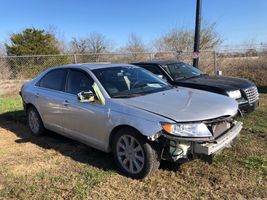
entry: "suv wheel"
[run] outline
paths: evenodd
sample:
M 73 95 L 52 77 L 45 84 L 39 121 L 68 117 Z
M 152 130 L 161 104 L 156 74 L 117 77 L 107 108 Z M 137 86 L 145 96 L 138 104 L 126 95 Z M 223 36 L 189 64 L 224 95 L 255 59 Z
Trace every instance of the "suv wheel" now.
M 147 139 L 143 137 L 140 133 L 130 128 L 124 128 L 119 130 L 114 139 L 112 147 L 116 162 L 119 167 L 123 173 L 132 178 L 141 179 L 153 173 L 158 168 L 160 163 L 158 157 L 158 152 L 152 146 Z
M 28 126 L 33 135 L 38 136 L 42 135 L 44 132 L 44 128 L 43 123 L 38 112 L 34 107 L 30 107 L 27 111 L 27 120 Z

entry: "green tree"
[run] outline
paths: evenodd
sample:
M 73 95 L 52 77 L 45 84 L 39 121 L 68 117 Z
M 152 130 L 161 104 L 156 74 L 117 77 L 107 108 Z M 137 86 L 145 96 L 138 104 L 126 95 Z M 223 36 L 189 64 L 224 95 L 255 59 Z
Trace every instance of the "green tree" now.
M 26 28 L 20 33 L 13 33 L 10 38 L 10 45 L 6 43 L 5 44 L 7 55 L 12 56 L 33 55 L 42 55 L 55 54 L 59 54 L 60 52 L 58 48 L 57 47 L 57 41 L 53 34 L 49 33 L 44 30 L 40 30 L 33 28 Z
M 49 67 L 58 66 L 70 63 L 71 61 L 67 55 L 49 56 L 44 55 L 52 55 L 60 53 L 58 42 L 54 34 L 44 30 L 40 30 L 33 28 L 27 28 L 20 33 L 15 33 L 11 35 L 10 40 L 10 44 L 5 44 L 7 56 L 20 56 L 29 55 L 25 57 L 12 57 L 8 58 L 10 67 L 12 74 L 11 78 L 24 79 L 32 78 L 34 77 L 45 69 Z M 38 56 L 43 55 L 45 56 Z

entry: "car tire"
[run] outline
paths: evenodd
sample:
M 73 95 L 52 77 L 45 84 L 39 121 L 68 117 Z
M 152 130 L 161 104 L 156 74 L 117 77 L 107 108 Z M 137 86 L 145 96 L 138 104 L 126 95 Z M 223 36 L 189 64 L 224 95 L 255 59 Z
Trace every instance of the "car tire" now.
M 33 135 L 36 136 L 40 136 L 44 134 L 45 129 L 41 118 L 37 110 L 32 106 L 27 109 L 27 123 L 28 127 Z
M 120 169 L 125 175 L 135 179 L 142 179 L 150 175 L 159 168 L 160 161 L 156 145 L 150 142 L 143 136 L 137 131 L 131 128 L 126 127 L 119 130 L 114 137 L 112 144 L 112 150 L 117 164 Z

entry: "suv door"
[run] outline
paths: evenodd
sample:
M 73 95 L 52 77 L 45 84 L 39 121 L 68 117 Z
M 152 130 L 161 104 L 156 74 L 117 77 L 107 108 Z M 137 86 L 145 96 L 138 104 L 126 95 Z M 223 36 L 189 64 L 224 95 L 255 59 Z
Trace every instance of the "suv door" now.
M 64 100 L 64 92 L 63 92 L 65 84 L 67 71 L 66 69 L 55 69 L 50 71 L 39 80 L 36 85 L 36 89 L 34 94 L 37 102 L 37 109 L 40 114 L 45 127 L 49 129 L 60 133 L 63 131 L 62 126 L 62 122 L 63 114 L 62 112 Z
M 105 105 L 100 104 L 96 102 L 80 102 L 77 97 L 77 94 L 82 91 L 86 92 L 90 90 L 93 91 L 92 86 L 94 82 L 88 73 L 82 70 L 76 69 L 70 69 L 68 73 L 66 84 L 65 93 L 66 91 L 65 100 L 66 104 L 64 108 L 64 117 L 63 121 L 64 125 L 64 133 L 70 136 L 97 148 L 103 148 L 105 144 L 104 141 L 106 132 L 104 127 L 106 116 L 106 110 Z

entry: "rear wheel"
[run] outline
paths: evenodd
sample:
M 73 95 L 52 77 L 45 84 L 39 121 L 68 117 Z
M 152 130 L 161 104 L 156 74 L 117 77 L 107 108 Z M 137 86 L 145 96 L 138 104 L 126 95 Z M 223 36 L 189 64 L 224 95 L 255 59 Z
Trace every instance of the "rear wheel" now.
M 43 125 L 43 123 L 40 116 L 38 112 L 35 108 L 31 106 L 32 107 L 28 108 L 27 113 L 27 120 L 28 126 L 33 135 L 38 136 L 43 135 L 45 129 Z
M 129 128 L 121 128 L 115 136 L 112 147 L 116 162 L 119 167 L 123 173 L 132 178 L 141 179 L 153 173 L 158 168 L 160 163 L 158 158 L 158 154 L 154 145 L 149 143 L 149 141 L 145 138 L 138 132 L 133 129 Z

